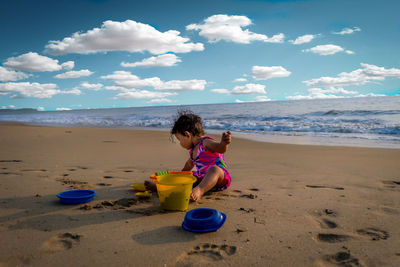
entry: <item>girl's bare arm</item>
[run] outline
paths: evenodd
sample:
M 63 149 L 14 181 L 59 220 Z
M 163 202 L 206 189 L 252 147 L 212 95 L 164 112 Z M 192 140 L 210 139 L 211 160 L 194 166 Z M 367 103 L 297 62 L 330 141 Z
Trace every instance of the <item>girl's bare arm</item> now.
M 203 144 L 206 148 L 214 151 L 220 153 L 224 153 L 227 151 L 228 147 L 231 142 L 231 132 L 229 131 L 222 133 L 221 140 L 219 143 L 209 139 L 205 139 L 203 142 Z
M 185 164 L 185 165 L 182 170 L 183 171 L 189 171 L 193 169 L 194 165 L 191 159 L 188 159 L 186 163 Z

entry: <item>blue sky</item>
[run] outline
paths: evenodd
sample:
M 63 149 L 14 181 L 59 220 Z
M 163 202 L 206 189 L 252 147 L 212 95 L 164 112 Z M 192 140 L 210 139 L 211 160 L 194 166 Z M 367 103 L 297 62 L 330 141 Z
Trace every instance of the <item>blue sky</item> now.
M 41 110 L 74 109 L 242 102 L 394 95 L 400 94 L 400 22 L 398 18 L 399 2 L 395 0 L 376 1 L 364 0 L 310 0 L 298 1 L 292 0 L 248 1 L 242 0 L 206 1 L 139 1 L 109 0 L 95 1 L 83 0 L 37 1 L 5 0 L 0 3 L 1 36 L 0 49 L 0 108 L 35 108 Z

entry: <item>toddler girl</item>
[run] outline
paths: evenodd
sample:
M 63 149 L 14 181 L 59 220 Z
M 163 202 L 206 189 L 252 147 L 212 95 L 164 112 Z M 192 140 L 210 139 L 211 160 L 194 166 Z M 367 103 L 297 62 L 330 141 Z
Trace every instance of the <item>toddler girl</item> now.
M 175 121 L 171 132 L 179 141 L 181 146 L 189 151 L 189 158 L 181 171 L 191 171 L 195 165 L 197 170 L 193 171 L 193 175 L 197 178 L 197 182 L 193 185 L 193 189 L 191 195 L 192 200 L 197 201 L 208 191 L 212 189 L 220 190 L 224 190 L 229 187 L 231 180 L 227 167 L 223 153 L 225 153 L 231 141 L 231 131 L 222 133 L 221 141 L 219 142 L 208 136 L 204 136 L 204 132 L 202 123 L 202 119 L 198 116 L 188 111 L 178 113 L 179 117 Z M 155 191 L 157 186 L 152 182 L 146 180 L 145 184 L 147 188 Z

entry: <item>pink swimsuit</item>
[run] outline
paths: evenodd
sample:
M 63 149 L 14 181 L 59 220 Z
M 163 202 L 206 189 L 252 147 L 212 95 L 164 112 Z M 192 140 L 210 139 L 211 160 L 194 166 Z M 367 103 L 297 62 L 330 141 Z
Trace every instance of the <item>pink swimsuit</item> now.
M 196 167 L 198 171 L 193 171 L 193 175 L 197 177 L 198 181 L 196 184 L 200 182 L 201 180 L 206 174 L 209 168 L 214 165 L 219 166 L 223 170 L 225 174 L 224 178 L 225 182 L 222 187 L 213 187 L 217 190 L 224 190 L 228 188 L 231 182 L 231 178 L 227 168 L 226 162 L 223 154 L 209 150 L 203 146 L 203 140 L 208 139 L 215 140 L 210 137 L 206 136 L 201 138 L 200 143 L 198 148 L 197 157 L 193 160 L 193 147 L 190 151 L 190 158 Z

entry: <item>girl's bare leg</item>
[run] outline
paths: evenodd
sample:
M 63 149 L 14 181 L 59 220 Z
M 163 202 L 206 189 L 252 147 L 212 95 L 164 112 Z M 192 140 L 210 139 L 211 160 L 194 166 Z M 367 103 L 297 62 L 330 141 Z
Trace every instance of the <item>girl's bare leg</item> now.
M 199 185 L 194 188 L 193 189 L 191 195 L 191 199 L 195 201 L 199 201 L 202 196 L 216 185 L 221 186 L 223 185 L 224 176 L 225 174 L 223 170 L 219 167 L 217 166 L 213 166 L 208 169 L 208 170 L 205 176 L 202 180 Z

